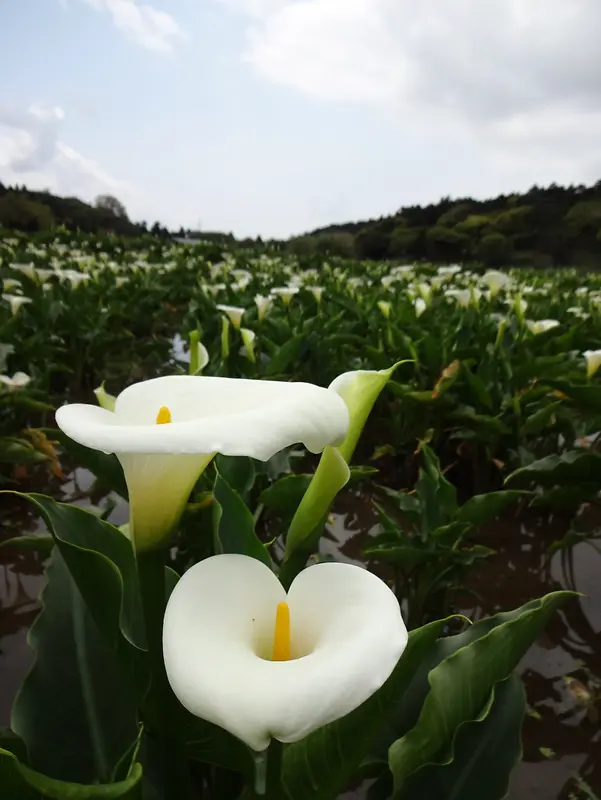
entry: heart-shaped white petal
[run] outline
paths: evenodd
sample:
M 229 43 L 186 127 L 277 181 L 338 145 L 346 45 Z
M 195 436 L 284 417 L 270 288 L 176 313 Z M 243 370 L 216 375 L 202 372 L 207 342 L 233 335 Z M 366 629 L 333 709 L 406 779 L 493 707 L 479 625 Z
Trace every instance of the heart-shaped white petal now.
M 163 636 L 165 664 L 171 686 L 183 705 L 192 713 L 230 731 L 256 751 L 264 750 L 272 737 L 284 742 L 298 741 L 316 729 L 350 713 L 374 693 L 387 680 L 407 644 L 407 633 L 396 598 L 383 581 L 367 571 L 349 564 L 326 563 L 306 568 L 293 582 L 287 595 L 275 575 L 263 563 L 244 556 L 230 554 L 215 556 L 197 564 L 182 577 L 171 596 L 166 611 Z M 285 600 L 289 605 L 291 624 L 291 661 L 271 661 L 277 605 Z

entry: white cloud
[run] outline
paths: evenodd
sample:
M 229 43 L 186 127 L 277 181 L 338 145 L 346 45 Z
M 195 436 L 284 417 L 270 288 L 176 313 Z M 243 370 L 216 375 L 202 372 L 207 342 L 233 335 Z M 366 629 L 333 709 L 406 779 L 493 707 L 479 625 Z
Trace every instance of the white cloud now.
M 100 12 L 107 12 L 111 17 L 115 25 L 135 42 L 148 49 L 159 52 L 168 53 L 172 52 L 175 43 L 186 38 L 185 34 L 171 15 L 146 4 L 142 4 L 134 0 L 82 0 Z
M 502 155 L 516 159 L 545 158 L 551 167 L 556 159 L 576 175 L 601 171 L 601 53 L 597 38 L 601 25 L 601 2 L 594 0 L 361 0 L 220 0 L 249 18 L 244 59 L 265 79 L 288 86 L 319 100 L 361 104 L 393 111 L 396 119 L 415 129 L 436 127 L 474 139 L 475 145 L 493 156 Z
M 60 107 L 33 104 L 25 112 L 0 108 L 0 180 L 7 185 L 24 184 L 29 188 L 46 189 L 61 195 L 76 195 L 91 201 L 96 195 L 105 192 L 116 194 L 126 203 L 136 197 L 136 193 L 129 184 L 108 174 L 96 163 L 60 140 L 60 127 L 65 115 Z

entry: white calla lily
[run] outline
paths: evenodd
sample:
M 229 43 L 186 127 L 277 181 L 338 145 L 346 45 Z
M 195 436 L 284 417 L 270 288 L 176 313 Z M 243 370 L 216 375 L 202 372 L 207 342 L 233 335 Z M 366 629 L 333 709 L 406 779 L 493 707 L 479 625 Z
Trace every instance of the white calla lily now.
M 291 302 L 292 298 L 299 292 L 299 286 L 288 286 L 286 287 L 276 287 L 271 289 L 270 292 L 271 295 L 280 297 L 285 305 L 288 306 Z
M 272 304 L 272 298 L 268 296 L 256 295 L 254 299 L 255 303 L 257 307 L 258 317 L 259 323 L 263 319 L 265 315 L 268 311 Z
M 7 375 L 0 375 L 0 383 L 12 391 L 25 388 L 31 381 L 31 377 L 22 371 L 18 371 L 11 377 Z
M 601 366 L 601 350 L 597 349 L 598 350 L 588 350 L 583 353 L 586 360 L 587 366 L 587 376 L 590 378 L 598 371 Z
M 179 581 L 170 597 L 164 620 L 163 643 L 166 672 L 175 695 L 192 714 L 219 725 L 259 752 L 265 749 L 272 738 L 285 742 L 297 742 L 313 731 L 353 711 L 383 685 L 392 672 L 407 645 L 407 633 L 396 597 L 384 582 L 366 570 L 349 564 L 323 563 L 302 570 L 287 593 L 271 570 L 264 564 L 246 556 L 229 554 L 214 556 L 194 565 Z
M 538 335 L 546 332 L 560 325 L 560 321 L 549 319 L 542 320 L 535 321 L 531 320 L 526 320 L 526 324 L 529 329 L 534 335 Z
M 20 295 L 8 294 L 2 294 L 2 298 L 10 304 L 11 312 L 14 317 L 17 314 L 21 306 L 32 302 L 31 298 Z
M 308 286 L 307 289 L 313 296 L 317 303 L 317 305 L 321 303 L 324 290 L 324 287 L 318 286 Z
M 118 455 L 123 468 L 129 493 L 133 537 L 138 550 L 159 546 L 171 533 L 199 476 L 216 453 L 248 456 L 265 461 L 289 445 L 301 442 L 313 453 L 321 452 L 326 446 L 343 442 L 349 423 L 349 414 L 345 402 L 333 392 L 311 384 L 180 375 L 158 378 L 129 386 L 117 397 L 114 412 L 84 403 L 62 406 L 56 413 L 57 425 L 72 439 L 91 448 Z
M 252 330 L 244 328 L 240 328 L 240 332 L 243 342 L 244 348 L 244 352 L 247 358 L 253 363 L 255 363 L 255 351 L 254 346 L 256 335 Z
M 483 283 L 488 287 L 492 298 L 501 290 L 510 285 L 512 283 L 510 276 L 502 272 L 494 270 L 490 270 L 485 273 L 482 278 Z
M 377 305 L 379 309 L 385 318 L 389 319 L 392 307 L 392 303 L 388 301 L 378 301 Z
M 242 318 L 245 312 L 244 308 L 237 307 L 226 305 L 220 304 L 217 305 L 217 309 L 225 314 L 229 319 L 235 328 L 240 328 Z
M 425 311 L 427 306 L 426 302 L 423 297 L 418 297 L 414 302 L 414 308 L 416 317 L 420 317 Z

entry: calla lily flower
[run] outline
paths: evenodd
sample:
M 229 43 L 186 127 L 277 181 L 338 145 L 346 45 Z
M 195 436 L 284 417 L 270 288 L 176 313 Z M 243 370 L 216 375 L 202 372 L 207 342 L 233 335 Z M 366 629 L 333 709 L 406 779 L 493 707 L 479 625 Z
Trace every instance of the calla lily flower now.
M 274 296 L 278 296 L 283 300 L 284 305 L 288 306 L 293 298 L 299 291 L 299 286 L 288 286 L 286 287 L 275 287 L 270 290 L 270 294 Z
M 379 309 L 385 318 L 388 319 L 390 316 L 392 306 L 391 302 L 387 301 L 378 301 L 377 305 Z
M 0 375 L 0 383 L 12 391 L 25 388 L 31 381 L 31 377 L 23 372 L 19 371 L 19 372 L 14 373 L 12 377 L 5 375 Z
M 17 288 L 21 288 L 21 283 L 19 280 L 12 278 L 3 279 L 3 291 L 8 293 L 12 290 Z
M 7 301 L 10 305 L 12 315 L 15 316 L 18 312 L 22 305 L 32 302 L 31 298 L 19 295 L 7 294 L 2 294 L 2 298 Z
M 414 308 L 416 317 L 420 317 L 425 311 L 427 306 L 426 302 L 422 297 L 418 297 L 414 302 Z
M 590 378 L 596 373 L 601 366 L 601 350 L 588 350 L 583 353 L 586 360 L 587 366 L 587 376 Z
M 218 725 L 239 738 L 255 751 L 264 751 L 272 738 L 288 743 L 298 741 L 319 728 L 350 713 L 377 691 L 391 674 L 407 644 L 407 633 L 396 597 L 384 582 L 363 568 L 347 564 L 323 563 L 302 570 L 286 592 L 272 571 L 260 561 L 241 555 L 228 554 L 210 557 L 185 572 L 170 597 L 164 618 L 163 641 L 165 665 L 170 685 L 184 707 L 193 714 Z
M 261 322 L 265 315 L 268 311 L 272 304 L 272 298 L 268 296 L 256 295 L 254 299 L 255 303 L 257 307 L 258 315 L 258 320 Z
M 492 298 L 502 289 L 511 284 L 511 278 L 505 273 L 494 270 L 490 270 L 483 275 L 482 280 L 489 289 Z
M 196 481 L 216 453 L 233 456 L 242 455 L 265 461 L 289 445 L 301 442 L 313 453 L 321 452 L 326 446 L 343 442 L 349 423 L 349 415 L 345 402 L 333 392 L 311 384 L 179 375 L 159 378 L 131 385 L 117 396 L 114 412 L 86 404 L 65 405 L 56 411 L 56 423 L 71 438 L 88 447 L 117 455 L 123 468 L 129 492 L 131 527 L 136 549 L 147 549 L 163 545 L 175 527 Z
M 235 307 L 221 304 L 217 305 L 217 309 L 225 314 L 229 319 L 235 328 L 240 328 L 242 318 L 245 312 L 244 308 Z
M 529 329 L 532 333 L 536 335 L 544 333 L 560 325 L 560 321 L 549 319 L 536 321 L 530 320 L 526 320 L 526 324 Z
M 251 362 L 255 363 L 255 356 L 254 343 L 256 338 L 256 334 L 252 330 L 244 328 L 241 328 L 240 331 L 244 346 L 245 355 Z
M 317 303 L 317 304 L 321 304 L 324 288 L 319 286 L 309 286 L 307 291 L 310 291 Z

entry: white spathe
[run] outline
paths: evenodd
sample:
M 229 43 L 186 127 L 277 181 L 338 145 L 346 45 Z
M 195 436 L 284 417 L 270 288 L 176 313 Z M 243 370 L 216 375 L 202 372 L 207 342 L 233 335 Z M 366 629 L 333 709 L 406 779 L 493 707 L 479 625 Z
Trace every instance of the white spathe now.
M 549 319 L 535 321 L 533 320 L 526 320 L 526 324 L 528 328 L 535 336 L 546 332 L 560 325 L 560 321 Z
M 14 373 L 12 377 L 4 374 L 0 375 L 0 383 L 11 390 L 16 390 L 24 388 L 31 382 L 31 377 L 27 374 L 21 371 L 19 371 Z
M 315 730 L 353 711 L 382 686 L 394 669 L 407 644 L 407 633 L 396 597 L 385 583 L 365 569 L 348 564 L 326 563 L 311 566 L 300 573 L 286 592 L 275 575 L 265 564 L 243 555 L 225 554 L 211 557 L 193 566 L 178 582 L 169 600 L 164 620 L 163 639 L 165 664 L 169 682 L 180 701 L 192 714 L 223 727 L 256 751 L 264 751 L 272 737 L 283 742 L 297 742 Z M 287 601 L 290 611 L 292 661 L 271 661 L 278 603 Z
M 217 309 L 227 315 L 227 316 L 234 326 L 236 328 L 240 328 L 242 318 L 246 310 L 243 308 L 220 304 L 221 305 L 217 305 Z
M 64 405 L 56 411 L 57 424 L 69 437 L 88 447 L 117 455 L 123 467 L 129 493 L 133 536 L 137 550 L 158 546 L 171 533 L 199 476 L 216 453 L 233 456 L 247 456 L 265 461 L 289 445 L 301 442 L 313 453 L 321 452 L 326 446 L 343 442 L 348 428 L 349 413 L 343 399 L 327 389 L 310 384 L 180 375 L 157 378 L 127 387 L 116 399 L 114 412 L 87 404 Z M 157 425 L 157 415 L 164 406 L 169 410 L 171 422 Z
M 601 350 L 597 349 L 598 350 L 588 350 L 583 353 L 586 360 L 587 366 L 587 376 L 590 378 L 598 371 L 601 366 Z
M 510 285 L 512 283 L 510 276 L 502 272 L 494 270 L 489 270 L 482 277 L 482 281 L 490 289 L 491 296 L 495 296 L 500 290 Z

